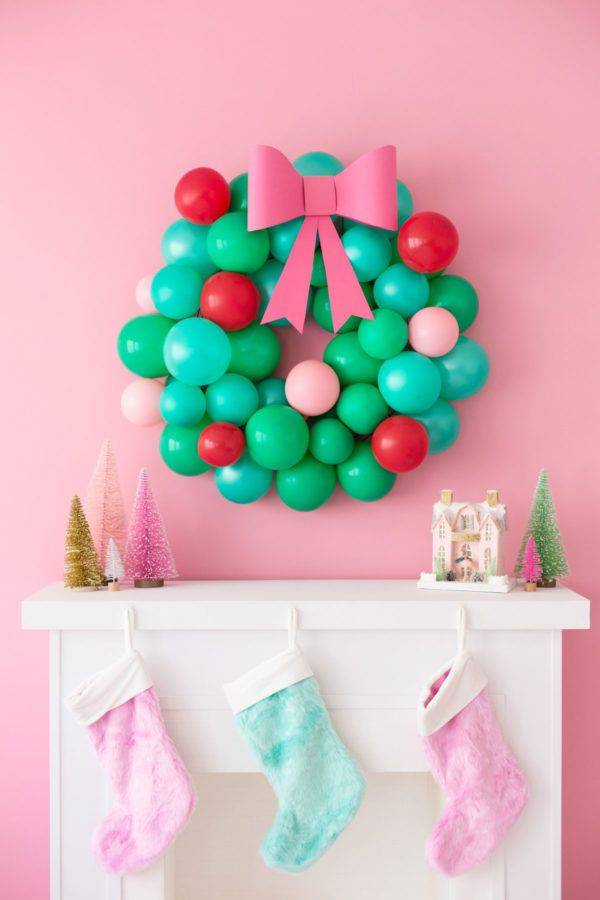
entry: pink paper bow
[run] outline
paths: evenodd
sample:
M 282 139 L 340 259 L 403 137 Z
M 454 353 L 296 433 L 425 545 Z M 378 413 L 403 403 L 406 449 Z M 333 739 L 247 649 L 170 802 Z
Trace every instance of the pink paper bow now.
M 334 331 L 338 330 L 352 314 L 366 319 L 373 316 L 338 234 L 330 217 L 335 214 L 369 225 L 388 230 L 397 230 L 396 151 L 393 146 L 385 146 L 364 154 L 336 176 L 301 176 L 282 152 L 270 146 L 260 145 L 253 148 L 250 154 L 248 178 L 248 227 L 250 231 L 271 227 L 301 216 L 305 217 L 262 320 L 267 323 L 284 317 L 301 333 L 303 329 L 317 233 L 319 236 L 327 278 Z

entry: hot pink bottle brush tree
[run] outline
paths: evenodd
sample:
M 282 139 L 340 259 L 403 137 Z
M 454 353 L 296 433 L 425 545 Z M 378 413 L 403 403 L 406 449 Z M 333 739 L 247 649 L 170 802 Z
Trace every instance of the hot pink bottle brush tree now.
M 535 592 L 538 580 L 542 577 L 542 568 L 534 537 L 530 535 L 527 541 L 523 557 L 522 571 L 525 582 L 525 590 Z
M 133 580 L 135 587 L 160 587 L 164 585 L 164 580 L 176 578 L 177 572 L 161 515 L 151 490 L 147 469 L 141 469 L 128 534 L 125 568 L 127 579 Z

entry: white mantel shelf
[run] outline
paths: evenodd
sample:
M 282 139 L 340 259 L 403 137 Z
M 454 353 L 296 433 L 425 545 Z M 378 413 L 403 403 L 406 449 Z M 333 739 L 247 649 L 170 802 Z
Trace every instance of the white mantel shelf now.
M 83 593 L 69 591 L 60 583 L 50 584 L 22 603 L 22 625 L 24 629 L 59 631 L 86 630 L 112 630 L 121 628 L 124 607 L 133 606 L 136 617 L 136 629 L 173 631 L 188 630 L 225 631 L 254 630 L 277 630 L 287 627 L 287 609 L 293 605 L 299 612 L 300 627 L 304 630 L 447 630 L 456 628 L 456 609 L 461 604 L 467 609 L 469 628 L 484 630 L 547 630 L 588 629 L 590 621 L 590 605 L 587 599 L 562 586 L 527 594 L 520 586 L 508 594 L 476 594 L 460 591 L 432 593 L 417 589 L 415 580 L 273 580 L 269 581 L 184 581 L 171 583 L 161 589 L 136 589 L 124 586 L 119 593 L 106 591 Z

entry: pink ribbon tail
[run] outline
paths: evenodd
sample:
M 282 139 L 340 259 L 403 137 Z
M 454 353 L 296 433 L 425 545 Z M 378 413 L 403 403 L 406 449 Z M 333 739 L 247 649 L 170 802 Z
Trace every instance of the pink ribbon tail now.
M 299 333 L 303 333 L 311 277 L 312 273 L 316 236 L 318 227 L 318 218 L 309 216 L 305 218 L 261 321 L 265 324 L 285 317 Z
M 326 273 L 334 332 L 337 332 L 352 315 L 367 319 L 373 319 L 373 314 L 371 310 L 330 216 L 319 216 L 318 221 L 318 230 Z

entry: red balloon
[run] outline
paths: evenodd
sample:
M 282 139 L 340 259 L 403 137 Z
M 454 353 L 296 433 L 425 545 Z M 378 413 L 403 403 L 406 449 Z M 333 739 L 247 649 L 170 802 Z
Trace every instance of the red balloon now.
M 230 190 L 227 182 L 220 173 L 210 168 L 200 167 L 187 172 L 178 182 L 175 189 L 175 202 L 178 210 L 184 218 L 196 224 L 206 225 L 210 224 L 228 211 L 230 202 Z
M 256 317 L 258 312 L 260 299 L 258 288 L 247 276 L 234 272 L 222 271 L 213 275 L 207 279 L 201 291 L 200 308 L 200 315 L 211 320 L 227 331 L 236 331 L 247 327 Z
M 201 433 L 198 442 L 198 454 L 203 461 L 213 466 L 219 467 L 233 464 L 241 457 L 245 446 L 244 434 L 240 428 L 228 422 L 216 422 L 208 425 Z
M 378 425 L 372 436 L 372 451 L 378 463 L 387 470 L 396 473 L 402 473 L 415 468 L 421 464 L 428 452 L 429 440 L 427 431 L 421 423 L 411 417 L 399 415 L 387 418 Z
M 400 229 L 397 241 L 398 251 L 403 262 L 410 268 L 420 273 L 432 273 L 444 268 L 450 264 L 458 251 L 459 239 L 457 230 L 451 221 L 443 215 L 433 212 L 423 212 L 414 215 L 404 222 Z

